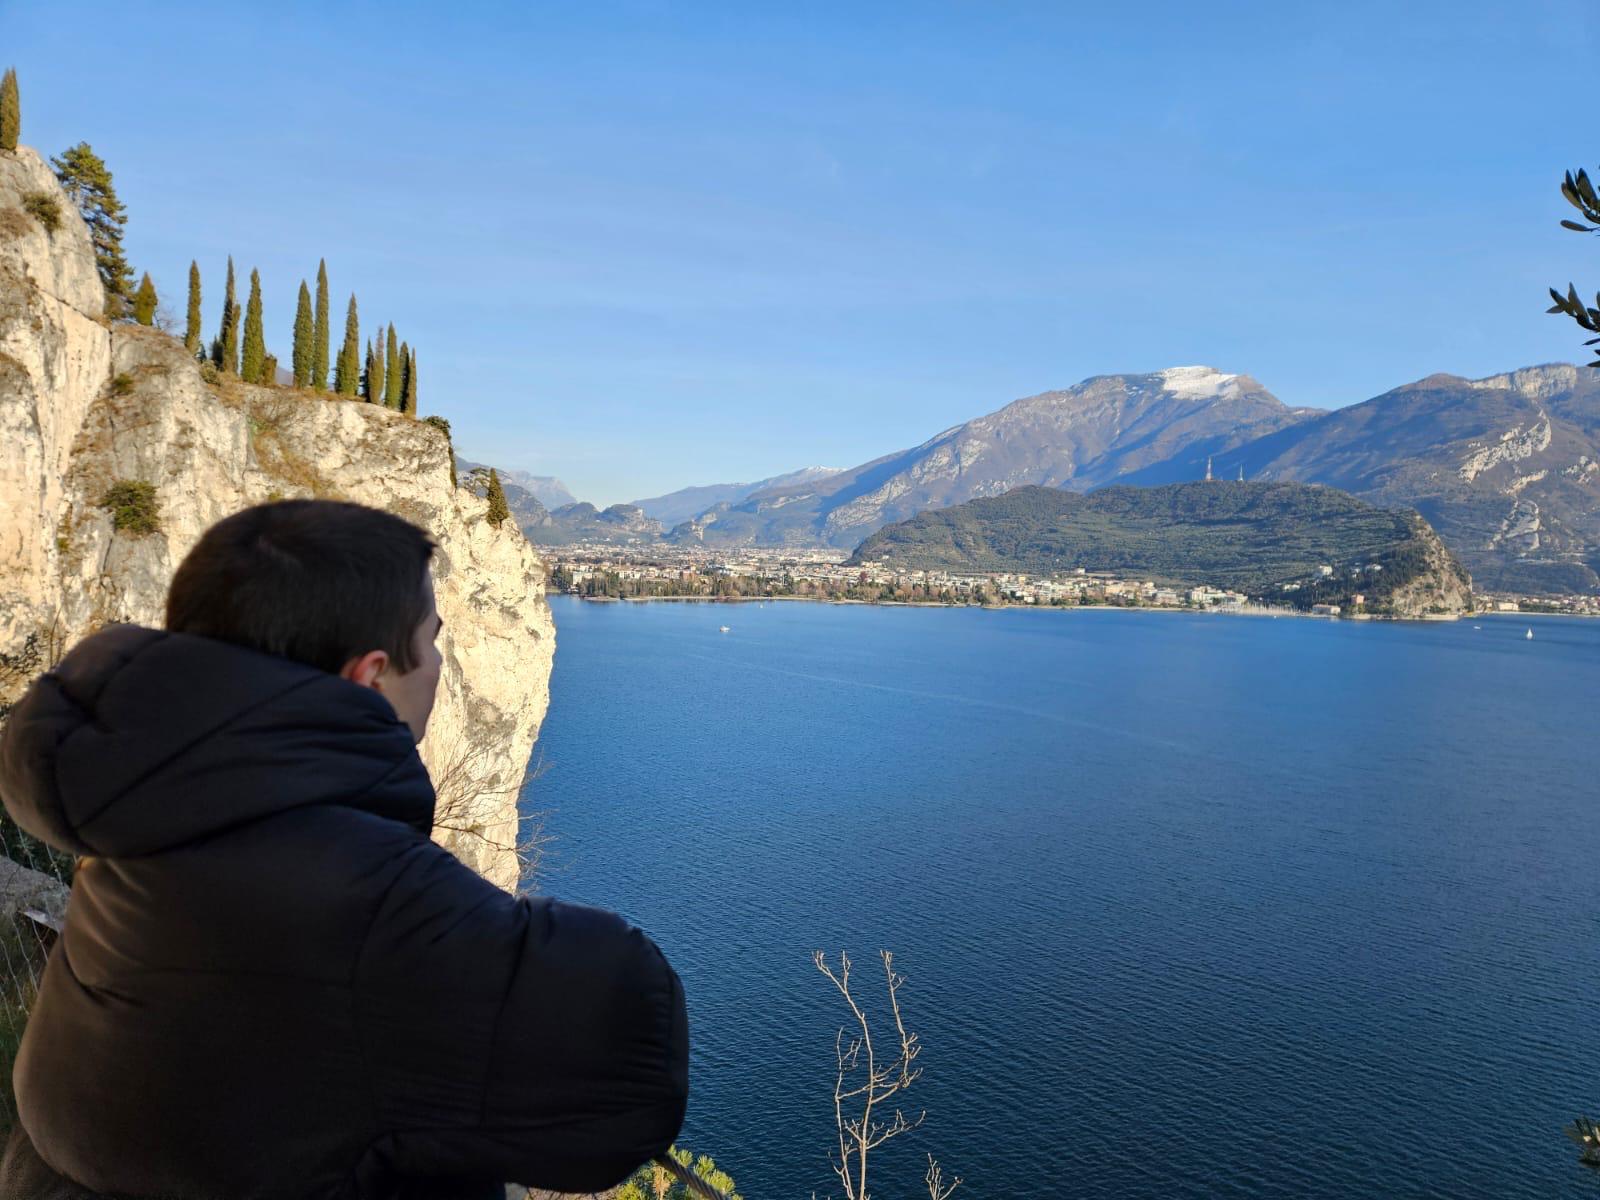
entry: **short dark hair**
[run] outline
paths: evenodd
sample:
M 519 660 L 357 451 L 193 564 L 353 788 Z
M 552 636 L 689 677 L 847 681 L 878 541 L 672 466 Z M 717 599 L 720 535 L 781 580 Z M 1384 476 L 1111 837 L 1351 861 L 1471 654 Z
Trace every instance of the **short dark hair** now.
M 223 519 L 207 530 L 178 566 L 167 595 L 166 629 L 213 638 L 289 658 L 336 674 L 348 660 L 375 649 L 385 650 L 399 672 L 413 669 L 412 637 L 426 615 L 421 587 L 435 544 L 427 533 L 397 516 L 357 504 L 325 500 L 288 500 L 251 507 Z

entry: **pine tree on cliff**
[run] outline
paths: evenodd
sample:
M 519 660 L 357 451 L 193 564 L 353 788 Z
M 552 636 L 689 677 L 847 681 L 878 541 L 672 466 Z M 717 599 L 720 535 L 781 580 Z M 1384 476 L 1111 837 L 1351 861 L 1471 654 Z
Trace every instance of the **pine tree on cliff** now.
M 244 322 L 241 370 L 241 376 L 247 383 L 262 383 L 262 367 L 265 355 L 264 336 L 259 272 L 253 268 L 250 283 L 250 290 Z
M 490 524 L 498 528 L 511 514 L 496 470 L 491 467 L 486 495 L 488 502 L 487 519 Z
M 384 402 L 386 407 L 398 409 L 401 403 L 401 390 L 402 380 L 398 356 L 398 345 L 394 327 L 390 325 L 387 331 Z
M 292 365 L 295 388 L 307 388 L 311 383 L 312 369 L 314 328 L 310 295 L 306 282 L 302 280 L 300 284 L 294 328 L 292 350 Z
M 187 317 L 184 343 L 187 350 L 192 354 L 198 354 L 200 347 L 202 318 L 201 311 L 201 279 L 199 269 L 196 262 L 192 260 L 189 275 Z
M 235 276 L 233 262 L 229 255 L 226 277 L 224 300 L 219 335 L 214 345 L 218 353 L 214 357 L 215 365 L 228 374 L 238 374 L 238 338 L 239 312 L 236 299 Z
M 319 260 L 311 369 L 311 386 L 318 391 L 326 390 L 329 364 L 330 332 L 329 296 L 325 260 Z
M 277 386 L 278 361 L 275 355 L 269 353 L 264 355 L 263 362 L 261 383 L 267 386 Z
M 147 271 L 142 277 L 132 303 L 132 313 L 135 321 L 141 325 L 152 326 L 158 302 L 156 290 Z
M 414 348 L 409 354 L 406 364 L 402 411 L 415 418 L 417 411 L 417 389 L 416 356 Z
M 357 395 L 359 367 L 359 323 L 356 296 L 352 294 L 349 301 L 344 339 L 335 367 L 335 390 L 338 395 L 353 397 Z
M 398 353 L 399 375 L 398 398 L 395 406 L 397 410 L 404 412 L 405 404 L 406 381 L 409 363 L 409 348 L 406 342 L 402 341 L 399 346 Z
M 97 270 L 106 293 L 106 314 L 113 317 L 123 316 L 127 309 L 132 273 L 124 255 L 122 242 L 127 212 L 117 197 L 110 171 L 85 141 L 52 158 L 52 166 L 60 183 L 88 226 L 95 253 Z
M 20 132 L 20 102 L 17 78 L 14 68 L 7 68 L 0 80 L 0 149 L 12 152 L 16 151 Z
M 371 338 L 365 344 L 360 390 L 361 397 L 366 402 L 371 403 L 373 395 L 372 390 L 373 378 L 372 374 L 373 366 L 373 355 Z

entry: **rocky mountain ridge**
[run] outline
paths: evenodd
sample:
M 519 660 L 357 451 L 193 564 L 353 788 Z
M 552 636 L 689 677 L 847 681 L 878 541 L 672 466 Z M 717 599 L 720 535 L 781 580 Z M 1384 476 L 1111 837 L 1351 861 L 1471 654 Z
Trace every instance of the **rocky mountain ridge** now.
M 1379 506 L 1416 508 L 1434 527 L 1482 586 L 1494 590 L 1545 593 L 1600 591 L 1600 372 L 1554 363 L 1474 380 L 1440 373 L 1355 405 L 1327 412 L 1217 457 L 1219 471 L 1242 469 L 1248 478 L 1322 483 L 1342 488 Z M 1150 482 L 1148 475 L 1133 477 L 1130 482 Z
M 752 482 L 720 484 L 687 487 L 664 495 L 632 501 L 632 505 L 669 528 L 690 520 L 719 504 L 734 505 L 758 493 L 818 483 L 840 472 L 839 468 L 813 466 Z
M 876 529 L 926 510 L 1002 493 L 1027 484 L 1087 490 L 1161 463 L 1188 446 L 1219 453 L 1307 418 L 1308 410 L 1291 410 L 1247 375 L 1230 375 L 1207 367 L 1180 367 L 1150 374 L 1097 376 L 1070 388 L 1020 399 L 995 412 L 945 430 L 917 446 L 811 482 L 757 492 L 739 503 L 718 505 L 672 531 L 671 540 L 718 546 L 804 544 L 852 548 Z
M 160 623 L 170 574 L 201 532 L 217 519 L 252 503 L 298 496 L 346 498 L 386 508 L 428 529 L 437 541 L 435 575 L 445 660 L 438 702 L 422 752 L 440 792 L 439 840 L 501 887 L 516 887 L 519 872 L 517 794 L 546 705 L 555 634 L 543 593 L 543 567 L 533 547 L 513 530 L 489 526 L 484 502 L 450 483 L 451 450 L 442 431 L 392 410 L 317 394 L 211 378 L 174 338 L 142 326 L 107 322 L 87 230 L 38 154 L 23 147 L 0 155 L 0 437 L 7 446 L 0 468 L 0 707 L 79 638 L 110 622 Z M 104 501 L 115 483 L 147 485 L 155 518 L 144 530 L 120 528 Z M 28 196 L 55 197 L 61 225 L 50 233 L 24 207 Z

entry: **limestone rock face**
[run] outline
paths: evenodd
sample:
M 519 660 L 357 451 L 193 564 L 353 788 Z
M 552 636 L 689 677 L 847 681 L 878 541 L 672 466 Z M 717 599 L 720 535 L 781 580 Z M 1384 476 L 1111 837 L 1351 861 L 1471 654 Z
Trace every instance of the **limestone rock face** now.
M 1411 516 L 1412 531 L 1423 551 L 1426 565 L 1410 581 L 1394 590 L 1390 602 L 1396 617 L 1413 619 L 1454 618 L 1473 611 L 1475 606 L 1470 576 L 1428 523 L 1414 512 Z
M 29 678 L 80 638 L 111 622 L 161 625 L 167 585 L 176 566 L 210 523 L 249 505 L 283 497 L 345 498 L 388 510 L 428 530 L 438 544 L 434 565 L 445 661 L 438 701 L 422 751 L 440 793 L 436 838 L 503 888 L 518 884 L 518 793 L 547 704 L 554 636 L 538 553 L 509 521 L 497 530 L 486 521 L 486 502 L 450 484 L 451 450 L 441 430 L 394 411 L 329 396 L 209 380 L 178 340 L 151 328 L 107 323 L 87 233 L 45 165 L 30 150 L 0 156 L 0 435 L 8 449 L 0 459 L 0 686 L 0 706 L 14 700 Z M 119 480 L 152 484 L 159 507 L 159 527 L 153 532 L 118 531 L 100 501 Z M 22 207 L 25 196 L 41 193 L 58 199 L 62 226 L 51 236 Z

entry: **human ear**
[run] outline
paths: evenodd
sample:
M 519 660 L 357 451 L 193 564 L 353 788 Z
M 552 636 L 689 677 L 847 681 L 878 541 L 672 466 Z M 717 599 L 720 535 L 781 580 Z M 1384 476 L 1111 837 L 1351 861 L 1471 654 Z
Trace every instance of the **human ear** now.
M 381 690 L 378 686 L 378 680 L 389 664 L 389 657 L 386 651 L 374 650 L 346 662 L 339 672 L 340 677 L 356 683 L 361 686 Z

